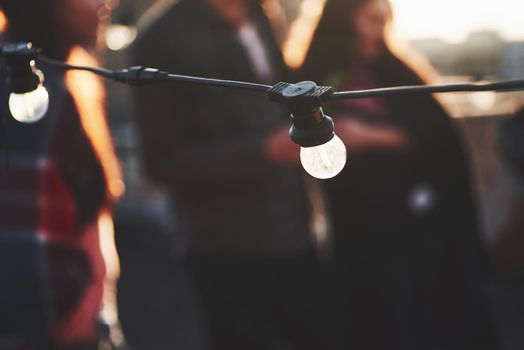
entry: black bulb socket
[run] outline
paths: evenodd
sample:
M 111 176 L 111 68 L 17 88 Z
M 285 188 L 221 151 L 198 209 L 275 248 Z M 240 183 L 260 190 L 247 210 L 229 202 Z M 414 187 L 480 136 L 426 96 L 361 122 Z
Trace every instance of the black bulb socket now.
M 35 61 L 38 51 L 32 47 L 31 43 L 15 43 L 11 44 L 7 44 L 2 47 L 1 54 L 5 56 L 7 65 L 7 77 L 6 82 L 11 92 L 18 94 L 24 94 L 35 90 L 39 85 L 43 83 L 43 77 L 40 71 L 37 70 L 35 66 Z
M 303 147 L 315 147 L 327 143 L 335 136 L 333 120 L 324 114 L 321 106 L 324 98 L 332 93 L 332 87 L 317 86 L 313 81 L 304 81 L 296 84 L 283 83 L 279 83 L 271 88 L 269 91 L 270 100 L 284 104 L 286 104 L 292 117 L 293 125 L 290 130 L 290 136 L 293 141 Z
M 291 138 L 293 142 L 303 147 L 315 147 L 327 143 L 335 136 L 334 129 L 334 124 L 332 119 L 324 114 L 320 106 L 316 110 L 312 111 L 306 115 L 299 116 L 292 114 L 293 124 L 289 132 Z

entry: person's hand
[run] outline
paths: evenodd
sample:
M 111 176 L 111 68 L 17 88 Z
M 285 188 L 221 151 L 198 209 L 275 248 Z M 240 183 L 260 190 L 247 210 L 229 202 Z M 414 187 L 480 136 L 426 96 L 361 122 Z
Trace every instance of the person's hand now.
M 289 127 L 280 127 L 268 136 L 264 144 L 264 153 L 268 159 L 277 164 L 291 166 L 299 165 L 300 161 L 300 146 L 296 145 L 291 139 L 289 135 Z
M 350 149 L 354 150 L 377 149 L 385 148 L 393 150 L 402 150 L 407 148 L 409 143 L 407 136 L 400 129 L 392 127 L 384 127 L 374 126 L 351 118 L 344 117 L 336 119 L 336 133 Z

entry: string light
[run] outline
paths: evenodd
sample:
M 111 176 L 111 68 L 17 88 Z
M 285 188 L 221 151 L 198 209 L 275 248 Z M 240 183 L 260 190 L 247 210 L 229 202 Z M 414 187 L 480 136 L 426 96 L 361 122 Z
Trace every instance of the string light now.
M 305 170 L 314 177 L 324 179 L 336 176 L 346 165 L 346 150 L 342 141 L 335 135 L 333 120 L 322 112 L 322 105 L 330 101 L 359 98 L 377 97 L 405 93 L 440 93 L 490 91 L 500 92 L 507 91 L 524 90 L 524 79 L 497 82 L 493 83 L 410 86 L 394 87 L 354 91 L 333 92 L 332 87 L 318 86 L 313 82 L 307 81 L 295 84 L 279 83 L 273 86 L 246 82 L 206 78 L 173 74 L 156 69 L 139 66 L 113 71 L 103 68 L 71 65 L 44 57 L 29 43 L 8 43 L 0 46 L 0 54 L 5 57 L 8 69 L 7 85 L 11 92 L 9 107 L 14 118 L 20 122 L 33 123 L 41 119 L 48 110 L 49 96 L 43 84 L 43 75 L 35 66 L 40 63 L 64 70 L 81 70 L 88 71 L 106 78 L 133 85 L 139 85 L 169 81 L 181 83 L 247 90 L 266 93 L 271 101 L 284 104 L 288 107 L 293 123 L 290 133 L 291 139 L 301 146 L 301 161 Z
M 324 114 L 321 106 L 323 99 L 331 95 L 332 87 L 320 87 L 310 81 L 305 81 L 296 84 L 278 83 L 269 90 L 270 100 L 287 105 L 293 121 L 293 125 L 290 130 L 290 136 L 293 141 L 301 146 L 300 157 L 303 168 L 312 176 L 321 179 L 329 179 L 339 174 L 345 166 L 347 157 L 345 144 L 335 134 L 333 120 Z
M 6 56 L 7 64 L 7 83 L 10 90 L 9 103 L 9 108 L 14 119 L 23 123 L 34 123 L 42 119 L 48 110 L 49 102 L 49 96 L 47 91 L 43 85 L 44 80 L 42 72 L 35 68 L 35 59 L 37 55 L 37 50 L 33 49 L 31 43 L 18 43 L 16 44 L 7 44 L 2 47 L 2 53 Z

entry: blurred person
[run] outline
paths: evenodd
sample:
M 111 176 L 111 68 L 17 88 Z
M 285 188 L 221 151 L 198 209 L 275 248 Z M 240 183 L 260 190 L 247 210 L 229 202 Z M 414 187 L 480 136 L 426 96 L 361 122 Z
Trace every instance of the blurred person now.
M 302 172 L 298 166 L 285 166 L 272 159 L 283 149 L 288 157 L 298 158 L 298 148 L 289 139 L 288 115 L 282 107 L 269 102 L 266 95 L 245 91 L 174 83 L 167 86 L 150 86 L 139 88 L 136 95 L 138 124 L 142 142 L 144 166 L 151 180 L 169 191 L 179 230 L 188 234 L 188 261 L 201 302 L 212 349 L 274 349 L 279 341 L 289 342 L 297 349 L 346 349 L 339 343 L 336 294 L 326 267 L 318 262 L 313 249 L 308 224 L 308 212 Z M 181 74 L 259 82 L 276 82 L 284 76 L 285 69 L 280 52 L 258 2 L 250 0 L 182 0 L 171 6 L 140 34 L 134 52 L 134 63 Z
M 0 139 L 0 348 L 7 350 L 39 350 L 110 349 L 122 343 L 122 336 L 118 331 L 114 289 L 118 272 L 118 260 L 113 240 L 111 205 L 124 190 L 119 165 L 112 146 L 104 109 L 104 87 L 98 78 L 89 73 L 61 70 L 38 62 L 37 68 L 43 71 L 50 98 L 49 110 L 42 120 L 31 124 L 21 124 L 11 117 L 7 103 L 9 92 L 5 83 L 1 84 Z M 50 58 L 82 65 L 97 65 L 96 59 L 84 48 L 94 48 L 103 19 L 108 19 L 109 9 L 102 0 L 0 0 L 0 7 L 7 17 L 7 27 L 2 42 L 31 42 Z M 0 81 L 6 82 L 6 65 L 3 57 L 0 66 Z
M 510 201 L 510 205 L 505 216 L 505 222 L 500 231 L 492 247 L 493 262 L 499 277 L 524 280 L 524 165 L 524 108 L 513 117 L 505 121 L 501 124 L 498 143 L 500 153 L 504 162 L 509 168 L 512 179 L 512 197 Z
M 467 162 L 460 140 L 447 114 L 434 98 L 427 94 L 405 94 L 381 98 L 348 100 L 337 104 L 331 113 L 335 118 L 336 132 L 348 146 L 348 165 L 340 175 L 324 184 L 332 216 L 337 264 L 344 278 L 344 292 L 348 300 L 349 336 L 352 349 L 493 349 L 494 345 L 484 292 L 487 263 L 479 233 Z M 328 0 L 312 41 L 302 69 L 303 76 L 339 90 L 355 90 L 402 85 L 421 85 L 425 80 L 410 58 L 405 59 L 395 51 L 386 31 L 393 15 L 387 0 Z
M 524 180 L 524 149 L 523 145 L 524 139 L 524 109 L 521 109 L 516 115 L 504 122 L 501 126 L 499 136 L 499 148 L 503 159 L 515 175 L 520 181 Z
M 495 278 L 491 290 L 495 306 L 494 311 L 499 325 L 503 349 L 521 349 L 524 345 L 524 339 L 522 330 L 524 325 L 524 300 L 523 296 L 524 286 L 524 149 L 524 109 L 509 118 L 501 118 L 498 124 L 497 147 L 502 163 L 500 171 L 504 176 L 488 199 L 489 205 L 500 212 L 495 232 L 495 238 L 489 246 L 495 274 Z

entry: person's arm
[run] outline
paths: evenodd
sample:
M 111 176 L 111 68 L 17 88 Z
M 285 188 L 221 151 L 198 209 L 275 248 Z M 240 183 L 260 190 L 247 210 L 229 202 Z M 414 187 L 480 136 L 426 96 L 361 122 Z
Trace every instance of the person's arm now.
M 285 166 L 299 166 L 300 162 L 300 146 L 294 143 L 291 139 L 289 133 L 290 125 L 288 124 L 277 129 L 266 138 L 263 147 L 263 151 L 266 157 L 270 159 L 273 162 Z
M 387 149 L 393 151 L 401 151 L 409 148 L 409 139 L 406 133 L 398 127 L 390 126 L 376 126 L 348 117 L 340 117 L 335 120 L 336 133 L 349 148 L 353 151 L 360 151 L 372 149 Z
M 362 122 L 350 117 L 344 116 L 337 118 L 335 123 L 336 133 L 351 151 L 362 151 L 372 149 L 386 149 L 401 152 L 405 150 L 409 147 L 409 139 L 406 133 L 399 128 L 391 126 L 375 126 Z M 300 147 L 292 142 L 289 135 L 289 129 L 290 125 L 280 128 L 270 135 L 264 143 L 264 151 L 267 157 L 278 164 L 289 166 L 299 165 L 300 161 L 299 157 Z

